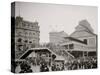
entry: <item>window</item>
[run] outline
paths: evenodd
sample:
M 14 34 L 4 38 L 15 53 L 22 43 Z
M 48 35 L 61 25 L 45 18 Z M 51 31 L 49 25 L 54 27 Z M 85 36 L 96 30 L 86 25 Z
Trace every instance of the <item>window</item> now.
M 18 27 L 18 24 L 16 24 L 16 27 Z
M 17 47 L 19 51 L 22 51 L 23 50 L 23 46 L 22 45 L 18 45 Z
M 20 38 L 19 37 L 18 42 L 22 42 L 22 39 Z
M 20 32 L 18 32 L 19 37 L 22 33 Z
M 23 27 L 27 26 L 25 25 L 27 24 L 23 23 Z
M 33 40 L 33 43 L 35 43 L 35 40 Z
M 65 45 L 65 48 L 68 49 L 68 45 Z
M 88 44 L 94 46 L 92 45 L 96 45 L 96 38 L 89 38 L 89 40 Z
M 87 44 L 87 39 L 84 39 L 84 43 Z
M 74 45 L 73 44 L 69 44 L 69 49 L 73 49 L 74 47 Z
M 84 52 L 84 56 L 87 56 L 87 52 Z
M 34 28 L 33 24 L 32 26 L 31 24 L 32 28 Z
M 35 33 L 32 34 L 35 35 Z
M 29 23 L 27 26 L 30 27 Z
M 28 43 L 28 40 L 23 41 L 26 43 Z
M 31 32 L 29 34 L 31 37 Z
M 29 41 L 29 43 L 32 43 L 32 41 Z
M 31 46 L 33 49 L 35 46 L 34 42 Z
M 25 32 L 25 36 L 26 35 L 29 33 Z
M 27 29 L 29 26 L 27 23 L 26 25 Z

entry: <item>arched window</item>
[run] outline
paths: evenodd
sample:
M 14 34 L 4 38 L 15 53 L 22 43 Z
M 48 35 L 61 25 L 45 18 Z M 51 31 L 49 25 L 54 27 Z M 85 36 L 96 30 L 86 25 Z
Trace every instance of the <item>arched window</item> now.
M 28 43 L 28 40 L 23 41 L 26 43 Z
M 19 37 L 18 42 L 22 42 L 22 39 L 20 38 Z

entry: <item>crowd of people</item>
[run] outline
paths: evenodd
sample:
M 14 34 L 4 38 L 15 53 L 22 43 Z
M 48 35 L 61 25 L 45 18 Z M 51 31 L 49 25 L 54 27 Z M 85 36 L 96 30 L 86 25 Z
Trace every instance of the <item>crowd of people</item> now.
M 66 69 L 69 70 L 82 69 L 90 69 L 97 68 L 97 58 L 93 57 L 89 57 L 85 58 L 79 58 L 72 61 L 66 63 L 65 66 Z
M 32 70 L 30 64 L 26 63 L 28 62 L 23 61 L 22 62 L 18 63 L 20 62 L 16 62 L 16 67 L 15 72 L 18 73 L 28 73 L 32 72 Z
M 33 63 L 29 63 L 25 61 L 21 62 L 23 63 L 16 63 L 16 67 L 15 72 L 18 73 L 24 73 L 37 72 L 42 72 L 55 71 L 60 71 L 64 70 L 64 66 L 62 67 L 58 65 L 55 64 L 49 65 L 45 62 L 40 63 L 40 65 L 34 65 Z
M 55 64 L 52 64 L 51 69 L 51 71 L 63 71 L 64 70 L 64 66 L 60 66 Z
M 45 62 L 43 62 L 38 65 L 31 63 L 27 62 L 29 61 L 25 61 L 18 63 L 17 61 L 16 66 L 16 71 L 15 69 L 16 73 L 22 73 L 37 72 L 41 72 L 56 71 L 69 70 L 84 69 L 90 69 L 97 68 L 97 58 L 95 57 L 88 57 L 86 58 L 78 58 L 67 62 L 63 64 L 62 65 L 64 66 L 59 66 L 59 64 L 55 64 L 49 65 Z

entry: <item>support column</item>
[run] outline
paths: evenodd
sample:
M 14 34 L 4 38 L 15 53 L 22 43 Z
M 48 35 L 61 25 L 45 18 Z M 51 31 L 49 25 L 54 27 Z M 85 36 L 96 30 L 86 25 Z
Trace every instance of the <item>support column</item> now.
M 87 58 L 88 56 L 88 50 L 87 52 Z
M 84 56 L 84 50 L 83 52 L 83 58 Z

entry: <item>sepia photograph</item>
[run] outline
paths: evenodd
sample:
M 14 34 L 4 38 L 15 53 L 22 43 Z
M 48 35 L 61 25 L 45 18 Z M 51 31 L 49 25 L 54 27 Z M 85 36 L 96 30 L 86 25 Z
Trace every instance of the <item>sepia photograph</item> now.
M 27 73 L 44 72 L 59 71 L 78 70 L 90 69 L 94 69 L 98 68 L 98 62 L 97 58 L 98 52 L 97 46 L 98 48 L 97 40 L 98 34 L 97 36 L 98 30 L 98 8 L 95 6 L 85 6 L 75 5 L 57 4 L 43 3 L 25 2 L 13 2 L 11 5 L 11 71 L 14 73 Z

